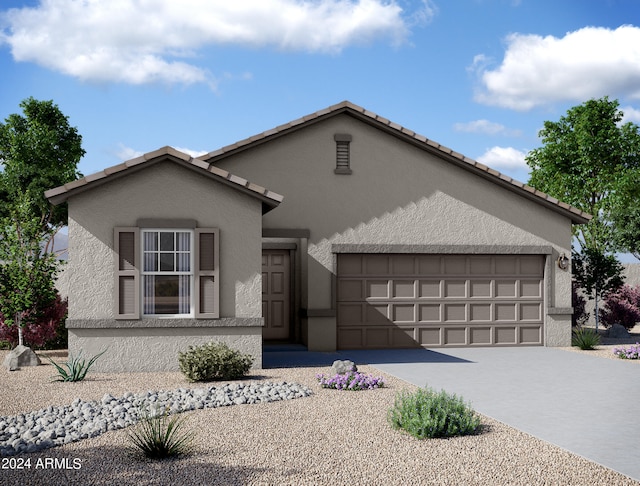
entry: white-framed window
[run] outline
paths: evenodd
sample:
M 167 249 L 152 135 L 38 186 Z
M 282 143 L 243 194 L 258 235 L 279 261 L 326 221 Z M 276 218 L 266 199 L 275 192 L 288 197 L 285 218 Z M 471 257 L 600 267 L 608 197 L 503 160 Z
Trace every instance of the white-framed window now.
M 176 230 L 164 229 L 141 229 L 141 235 L 142 267 L 141 278 L 142 311 L 144 316 L 189 317 L 194 316 L 194 244 L 193 231 L 182 229 Z
M 220 235 L 218 228 L 200 228 L 191 220 L 164 220 L 160 219 L 144 225 L 114 228 L 114 251 L 115 263 L 114 310 L 115 318 L 121 320 L 136 320 L 142 317 L 171 317 L 205 319 L 216 319 L 220 317 L 219 241 Z

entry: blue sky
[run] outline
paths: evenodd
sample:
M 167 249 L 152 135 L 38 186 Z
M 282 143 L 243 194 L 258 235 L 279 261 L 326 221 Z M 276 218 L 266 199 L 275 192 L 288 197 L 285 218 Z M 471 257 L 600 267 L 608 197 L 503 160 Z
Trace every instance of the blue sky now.
M 211 151 L 346 99 L 526 183 L 528 176 L 523 155 L 540 144 L 536 134 L 545 120 L 557 120 L 572 106 L 607 95 L 618 99 L 628 121 L 640 122 L 640 1 L 634 0 L 312 0 L 210 0 L 4 0 L 0 5 L 0 119 L 20 111 L 19 104 L 24 98 L 53 99 L 82 135 L 86 154 L 79 168 L 86 175 L 167 144 L 192 153 Z

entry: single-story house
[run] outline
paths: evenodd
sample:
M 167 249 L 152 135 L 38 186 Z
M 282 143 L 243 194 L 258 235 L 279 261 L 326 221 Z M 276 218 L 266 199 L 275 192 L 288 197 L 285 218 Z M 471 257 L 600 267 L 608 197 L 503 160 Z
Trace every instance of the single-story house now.
M 90 355 L 109 349 L 96 365 L 96 370 L 176 370 L 178 352 L 216 338 L 254 356 L 260 367 L 263 342 L 296 342 L 315 352 L 344 349 L 471 346 L 569 346 L 571 323 L 571 226 L 589 221 L 587 214 L 356 105 L 346 101 L 197 158 L 166 147 L 46 192 L 52 204 L 69 203 L 69 349 Z

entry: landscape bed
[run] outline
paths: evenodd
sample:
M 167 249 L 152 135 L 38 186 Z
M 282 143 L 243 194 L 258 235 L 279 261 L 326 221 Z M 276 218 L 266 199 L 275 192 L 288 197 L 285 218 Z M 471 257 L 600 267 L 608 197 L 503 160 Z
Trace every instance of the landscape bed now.
M 418 440 L 388 426 L 387 413 L 399 390 L 415 390 L 414 386 L 384 374 L 385 388 L 352 392 L 321 388 L 315 375 L 330 372 L 329 364 L 325 367 L 255 370 L 245 382 L 261 381 L 298 383 L 311 389 L 314 395 L 293 400 L 199 410 L 185 413 L 188 418 L 186 425 L 197 432 L 192 455 L 166 461 L 146 460 L 133 451 L 125 429 L 107 432 L 97 437 L 41 451 L 12 457 L 30 459 L 31 468 L 18 469 L 9 463 L 0 473 L 4 484 L 67 484 L 122 485 L 181 484 L 369 484 L 392 485 L 399 484 L 478 485 L 495 484 L 634 485 L 638 483 L 627 477 L 486 417 L 482 417 L 482 434 L 446 439 Z M 1 371 L 4 393 L 0 399 L 0 416 L 15 415 L 55 405 L 69 405 L 74 399 L 99 400 L 107 393 L 115 397 L 151 390 L 172 390 L 213 385 L 189 383 L 180 373 L 131 373 L 127 374 L 89 373 L 85 381 L 74 383 L 49 382 L 55 371 L 49 363 L 15 372 Z M 361 372 L 381 375 L 374 367 L 360 366 Z M 65 355 L 58 351 L 39 352 L 64 360 Z

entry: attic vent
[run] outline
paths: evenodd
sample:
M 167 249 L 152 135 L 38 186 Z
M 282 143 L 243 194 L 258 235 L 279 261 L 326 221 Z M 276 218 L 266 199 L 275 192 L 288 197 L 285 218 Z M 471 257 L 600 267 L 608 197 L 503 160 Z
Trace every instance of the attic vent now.
M 334 139 L 336 143 L 336 168 L 333 173 L 340 174 L 350 174 L 353 172 L 350 168 L 350 143 L 352 139 L 351 135 L 345 134 L 335 134 Z

